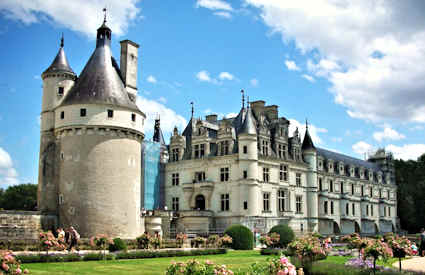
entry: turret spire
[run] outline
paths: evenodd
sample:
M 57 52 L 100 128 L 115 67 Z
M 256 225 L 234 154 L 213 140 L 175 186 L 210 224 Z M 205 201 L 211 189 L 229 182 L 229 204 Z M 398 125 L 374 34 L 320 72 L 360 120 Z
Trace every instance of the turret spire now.
M 308 126 L 308 121 L 306 118 L 306 129 L 304 139 L 302 145 L 302 150 L 307 150 L 311 149 L 315 150 L 316 149 L 309 133 Z
M 192 102 L 194 101 L 190 102 L 191 106 L 191 118 L 193 118 L 194 114 L 194 102 Z
M 103 8 L 104 16 L 104 22 L 102 23 L 106 24 L 107 20 L 106 17 L 107 19 L 107 8 L 105 8 L 107 7 Z
M 61 41 L 60 46 L 62 49 L 64 46 L 64 34 L 62 33 Z
M 242 88 L 241 92 L 242 96 L 242 108 L 244 108 L 245 102 L 244 94 L 244 90 Z

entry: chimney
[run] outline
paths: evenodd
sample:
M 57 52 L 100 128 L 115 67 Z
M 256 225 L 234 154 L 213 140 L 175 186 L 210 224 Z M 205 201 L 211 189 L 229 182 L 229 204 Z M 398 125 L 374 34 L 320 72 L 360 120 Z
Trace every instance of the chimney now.
M 128 93 L 135 95 L 137 94 L 137 85 L 138 63 L 138 51 L 139 45 L 132 41 L 128 40 L 124 40 L 120 42 L 121 47 L 120 64 L 120 70 Z
M 211 114 L 206 116 L 206 120 L 211 123 L 216 123 L 217 121 L 217 115 L 215 114 Z
M 266 106 L 265 109 L 266 116 L 271 120 L 278 119 L 278 106 L 276 105 L 269 105 L 271 106 Z

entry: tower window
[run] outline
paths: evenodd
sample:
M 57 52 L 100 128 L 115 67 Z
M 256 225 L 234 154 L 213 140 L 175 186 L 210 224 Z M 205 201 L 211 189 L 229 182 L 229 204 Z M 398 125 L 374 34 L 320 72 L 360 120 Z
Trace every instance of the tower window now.
M 323 187 L 322 182 L 322 178 L 319 178 L 319 191 L 322 191 Z
M 85 117 L 87 112 L 85 108 L 81 108 L 83 109 L 80 109 L 80 115 L 81 117 Z
M 243 178 L 246 179 L 248 177 L 247 170 L 244 170 L 243 173 Z
M 248 149 L 247 146 L 243 146 L 243 153 L 246 154 L 247 154 Z
M 247 210 L 248 208 L 248 202 L 246 201 L 244 201 L 244 210 Z
M 64 119 L 65 115 L 63 110 L 60 114 L 60 118 L 63 119 Z
M 328 214 L 328 201 L 324 201 L 324 214 Z
M 332 200 L 330 203 L 330 211 L 333 216 L 334 213 L 334 203 Z
M 114 113 L 113 110 L 109 109 L 107 110 L 108 116 L 108 118 L 112 118 Z
M 136 114 L 131 114 L 131 119 L 134 123 L 136 120 Z
M 63 96 L 64 92 L 64 87 L 58 87 L 58 96 Z

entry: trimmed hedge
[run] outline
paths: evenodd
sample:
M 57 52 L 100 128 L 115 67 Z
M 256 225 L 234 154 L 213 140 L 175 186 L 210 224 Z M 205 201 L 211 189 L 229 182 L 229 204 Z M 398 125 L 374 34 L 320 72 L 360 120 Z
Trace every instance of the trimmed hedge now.
M 260 254 L 263 255 L 282 255 L 280 254 L 287 256 L 293 256 L 293 253 L 285 249 L 279 249 L 267 248 L 263 248 L 260 250 Z
M 284 224 L 280 224 L 275 226 L 270 229 L 269 234 L 271 233 L 275 233 L 279 234 L 280 238 L 279 241 L 279 247 L 283 248 L 287 247 L 288 244 L 294 240 L 295 236 L 294 232 L 293 231 L 288 225 Z
M 239 224 L 234 224 L 236 225 L 232 225 L 225 230 L 224 234 L 226 234 L 232 237 L 232 242 L 231 247 L 236 250 L 252 250 L 253 248 L 254 238 L 253 234 L 250 229 L 244 226 Z
M 148 250 L 144 250 L 129 252 L 125 252 L 106 254 L 105 257 L 106 260 L 123 259 L 135 259 L 150 258 L 169 257 L 192 256 L 208 255 L 223 254 L 228 253 L 226 249 L 218 248 L 220 249 L 209 249 L 187 250 L 168 250 L 162 251 Z M 82 256 L 78 254 L 54 255 L 20 255 L 16 256 L 17 261 L 18 259 L 22 263 L 35 263 L 58 262 L 90 261 L 94 261 L 103 260 L 105 256 L 101 253 L 90 253 Z
M 114 240 L 113 238 L 113 244 L 110 244 L 108 248 L 108 249 L 110 252 L 121 251 L 121 250 L 126 251 L 127 249 L 127 245 L 123 240 L 119 238 L 115 238 Z
M 367 275 L 371 274 L 371 269 L 361 269 L 357 268 L 347 267 L 342 264 L 328 263 L 321 262 L 317 262 L 312 264 L 311 270 L 307 271 L 312 275 L 338 275 L 342 274 L 349 275 Z M 391 275 L 410 274 L 408 273 L 400 273 L 395 270 L 377 270 L 376 273 L 378 275 Z

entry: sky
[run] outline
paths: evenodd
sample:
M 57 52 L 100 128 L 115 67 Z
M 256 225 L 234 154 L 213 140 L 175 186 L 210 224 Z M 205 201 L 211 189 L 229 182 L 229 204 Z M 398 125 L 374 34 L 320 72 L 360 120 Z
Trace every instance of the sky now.
M 0 7 L 0 188 L 21 183 L 37 183 L 42 85 L 41 73 L 50 65 L 57 53 L 62 32 L 65 38 L 65 51 L 73 71 L 79 75 L 95 47 L 95 34 L 103 19 L 102 8 L 107 7 L 107 23 L 112 29 L 112 52 L 118 61 L 120 54 L 119 41 L 129 39 L 140 44 L 139 55 L 138 106 L 147 116 L 145 131 L 146 139 L 152 139 L 153 120 L 158 113 L 167 142 L 175 125 L 181 132 L 190 118 L 190 102 L 194 102 L 196 118 L 215 113 L 220 117 L 236 115 L 241 107 L 241 88 L 252 101 L 262 100 L 279 106 L 279 115 L 291 121 L 291 134 L 298 126 L 302 135 L 305 130 L 305 119 L 309 120 L 309 129 L 316 146 L 339 152 L 363 159 L 374 150 L 382 148 L 392 152 L 396 158 L 416 160 L 425 150 L 425 1 L 315 0 L 235 0 L 231 1 L 217 0 L 81 0 L 65 1 L 43 0 L 1 0 Z

